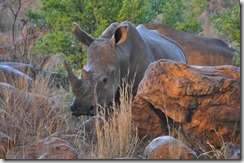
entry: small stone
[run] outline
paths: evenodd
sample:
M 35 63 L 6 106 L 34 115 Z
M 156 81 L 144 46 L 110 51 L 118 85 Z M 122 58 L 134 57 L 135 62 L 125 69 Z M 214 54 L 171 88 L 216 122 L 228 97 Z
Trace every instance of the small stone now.
M 96 134 L 97 128 L 98 126 L 101 129 L 103 127 L 105 120 L 103 117 L 96 115 L 98 116 L 94 116 L 90 118 L 84 122 L 80 125 L 80 128 L 84 128 L 85 133 L 87 137 L 88 138 L 90 139 L 88 140 L 94 140 L 92 139 L 96 138 L 97 132 Z
M 197 156 L 195 152 L 187 146 L 180 141 L 170 136 L 161 136 L 152 140 L 152 142 L 147 145 L 144 151 L 144 156 L 149 159 L 193 159 L 197 158 Z
M 6 159 L 60 159 L 77 159 L 78 154 L 76 150 L 66 141 L 62 139 L 58 138 L 53 138 L 49 139 L 41 140 L 31 145 L 27 146 L 25 146 L 17 147 L 9 151 L 6 156 Z

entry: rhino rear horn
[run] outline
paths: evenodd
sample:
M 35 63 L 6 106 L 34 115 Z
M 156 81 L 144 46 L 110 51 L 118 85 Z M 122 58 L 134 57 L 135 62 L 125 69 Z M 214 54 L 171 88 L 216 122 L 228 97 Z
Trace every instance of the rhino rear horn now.
M 79 25 L 75 22 L 72 23 L 73 31 L 73 32 L 77 39 L 81 42 L 88 46 L 90 46 L 90 45 L 95 39 L 93 37 L 89 36 L 89 34 L 87 33 L 79 27 Z
M 66 70 L 68 73 L 68 78 L 70 82 L 72 87 L 75 87 L 75 85 L 78 81 L 78 79 L 76 75 L 74 73 L 68 61 L 66 60 L 64 60 L 64 66 Z
M 115 28 L 120 24 L 117 22 L 112 23 L 109 27 L 106 28 L 106 29 L 101 35 L 99 38 L 109 39 L 113 36 Z

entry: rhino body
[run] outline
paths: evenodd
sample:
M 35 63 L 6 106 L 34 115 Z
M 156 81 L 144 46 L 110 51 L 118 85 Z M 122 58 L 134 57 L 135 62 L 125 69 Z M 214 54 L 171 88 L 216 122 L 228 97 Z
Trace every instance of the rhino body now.
M 160 34 L 169 38 L 180 44 L 184 50 L 188 61 L 188 64 L 195 65 L 206 66 L 227 65 L 232 65 L 232 58 L 234 54 L 235 50 L 235 49 L 229 47 L 228 44 L 221 40 L 216 38 L 209 37 L 203 36 L 199 36 L 199 35 L 186 32 L 177 30 L 165 24 L 155 23 L 151 23 L 153 24 L 144 24 L 146 28 L 153 30 L 157 30 Z
M 99 38 L 91 38 L 86 32 L 81 29 L 77 23 L 73 23 L 73 31 L 78 40 L 87 45 L 88 47 L 87 55 L 88 61 L 79 78 L 75 76 L 67 60 L 63 62 L 66 68 L 74 97 L 73 101 L 70 107 L 73 115 L 77 116 L 84 115 L 95 115 L 98 105 L 108 105 L 115 97 L 118 92 L 120 84 L 121 85 L 123 78 L 127 78 L 129 82 L 133 81 L 133 95 L 136 94 L 139 83 L 143 77 L 145 71 L 149 64 L 159 59 L 170 59 L 176 61 L 180 61 L 187 64 L 187 61 L 184 51 L 179 44 L 161 35 L 156 30 L 148 30 L 143 24 L 136 27 L 128 21 L 125 21 L 121 23 L 113 23 L 103 32 Z

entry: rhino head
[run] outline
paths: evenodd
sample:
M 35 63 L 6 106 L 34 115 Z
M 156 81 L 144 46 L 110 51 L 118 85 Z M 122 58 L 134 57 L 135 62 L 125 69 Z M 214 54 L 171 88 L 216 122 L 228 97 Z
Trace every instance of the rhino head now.
M 118 52 L 117 46 L 125 41 L 127 34 L 126 30 L 127 26 L 123 25 L 118 27 L 119 23 L 114 23 L 109 26 L 102 34 L 99 38 L 93 38 L 88 35 L 85 31 L 81 29 L 77 23 L 73 23 L 73 31 L 78 40 L 84 44 L 88 46 L 87 54 L 88 61 L 86 64 L 86 68 L 82 70 L 82 72 L 79 78 L 75 75 L 70 66 L 68 61 L 64 61 L 64 65 L 68 73 L 68 79 L 69 79 L 74 97 L 72 104 L 70 106 L 73 115 L 77 116 L 84 115 L 95 115 L 100 106 L 107 105 L 113 100 L 119 85 L 120 81 L 120 65 Z

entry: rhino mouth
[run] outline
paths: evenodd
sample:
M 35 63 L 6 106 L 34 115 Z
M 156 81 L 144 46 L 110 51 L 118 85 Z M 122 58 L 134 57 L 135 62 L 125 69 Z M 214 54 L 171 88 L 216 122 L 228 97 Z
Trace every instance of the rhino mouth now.
M 95 114 L 94 106 L 92 105 L 88 107 L 87 107 L 84 109 L 79 109 L 71 110 L 73 116 L 77 116 L 86 115 L 94 116 Z

